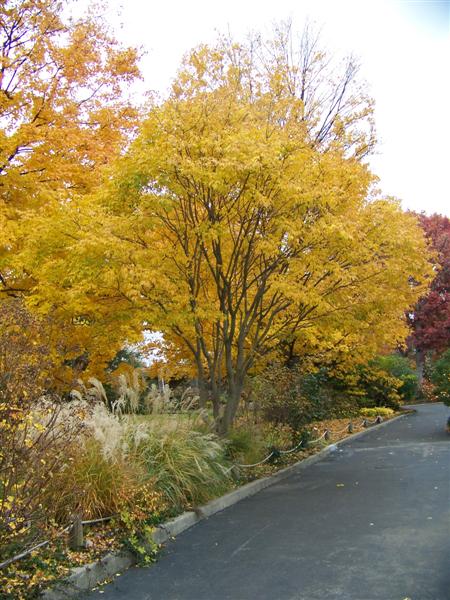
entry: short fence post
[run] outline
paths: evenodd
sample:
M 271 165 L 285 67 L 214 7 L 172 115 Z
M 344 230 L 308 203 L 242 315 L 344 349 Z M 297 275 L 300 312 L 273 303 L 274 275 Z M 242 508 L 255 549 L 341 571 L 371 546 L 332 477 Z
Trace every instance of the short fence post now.
M 353 433 L 353 423 L 350 422 L 348 425 L 348 429 L 347 427 L 348 433 Z
M 331 437 L 330 431 L 327 429 L 325 430 L 324 439 L 327 441 L 329 441 Z
M 69 546 L 71 550 L 79 550 L 84 548 L 83 526 L 81 518 L 79 514 L 75 514 L 72 518 L 72 526 L 70 530 L 69 537 Z
M 231 469 L 230 470 L 231 474 L 236 478 L 238 478 L 240 473 L 239 468 L 237 465 L 232 465 Z

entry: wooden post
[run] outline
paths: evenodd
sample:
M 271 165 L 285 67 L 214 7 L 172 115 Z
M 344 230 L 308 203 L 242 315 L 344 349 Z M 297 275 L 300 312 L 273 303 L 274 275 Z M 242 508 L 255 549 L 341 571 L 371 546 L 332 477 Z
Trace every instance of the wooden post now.
M 75 514 L 72 518 L 72 526 L 70 530 L 69 537 L 69 546 L 71 550 L 79 550 L 84 548 L 84 544 L 83 529 L 82 520 L 79 514 Z
M 329 441 L 331 437 L 330 431 L 327 428 L 325 431 L 324 439 L 327 441 Z
M 350 422 L 348 425 L 348 433 L 353 433 L 353 423 Z

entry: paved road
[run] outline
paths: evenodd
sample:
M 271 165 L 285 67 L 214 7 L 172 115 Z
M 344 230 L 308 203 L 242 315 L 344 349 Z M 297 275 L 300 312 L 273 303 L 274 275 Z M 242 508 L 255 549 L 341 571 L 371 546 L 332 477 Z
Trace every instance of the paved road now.
M 204 521 L 182 535 L 165 549 L 158 563 L 148 568 L 133 568 L 104 588 L 102 594 L 92 593 L 85 598 L 111 600 L 450 600 L 450 437 L 444 430 L 450 410 L 442 405 L 418 405 L 417 412 L 353 441 L 314 465 Z

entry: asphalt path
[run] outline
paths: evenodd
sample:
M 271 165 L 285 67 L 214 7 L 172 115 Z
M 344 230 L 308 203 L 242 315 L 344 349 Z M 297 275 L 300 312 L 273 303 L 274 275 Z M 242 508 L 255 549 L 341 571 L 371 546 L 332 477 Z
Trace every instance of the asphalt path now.
M 198 524 L 167 545 L 156 564 L 146 568 L 132 568 L 101 590 L 86 595 L 85 599 L 125 600 L 450 600 L 450 435 L 444 430 L 450 409 L 441 404 L 416 405 L 417 412 L 374 430 L 342 446 L 319 462 Z

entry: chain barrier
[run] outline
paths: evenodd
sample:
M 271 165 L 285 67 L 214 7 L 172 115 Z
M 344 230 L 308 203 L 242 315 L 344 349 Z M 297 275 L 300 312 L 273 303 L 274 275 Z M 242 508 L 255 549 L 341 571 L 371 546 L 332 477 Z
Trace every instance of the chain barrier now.
M 321 436 L 314 440 L 304 441 L 306 440 L 301 440 L 299 444 L 289 450 L 274 450 L 266 457 L 260 462 L 248 465 L 242 464 L 237 464 L 232 467 L 246 468 L 250 468 L 258 466 L 263 464 L 269 460 L 273 456 L 289 454 L 299 449 L 304 443 L 309 444 L 313 444 L 318 442 L 323 439 L 325 439 L 328 431 L 327 429 Z
M 302 439 L 298 444 L 289 450 L 279 450 L 279 453 L 282 455 L 286 455 L 292 453 L 296 451 L 304 444 L 304 440 Z
M 16 561 L 26 557 L 35 551 L 49 544 L 51 540 L 46 540 L 37 544 L 31 548 L 19 554 L 8 559 L 0 564 L 0 569 L 10 565 L 11 564 Z M 65 533 L 69 532 L 72 527 L 72 523 L 71 523 L 58 533 L 56 536 L 57 538 Z
M 259 466 L 267 462 L 274 456 L 290 454 L 300 449 L 301 446 L 305 444 L 309 445 L 317 443 L 322 439 L 329 440 L 331 435 L 336 436 L 346 432 L 353 433 L 354 424 L 350 422 L 346 427 L 341 430 L 336 432 L 326 429 L 323 434 L 314 440 L 302 440 L 294 447 L 288 450 L 280 450 L 276 449 L 271 451 L 263 460 L 253 464 L 235 464 L 226 472 L 230 472 L 234 467 L 243 468 L 251 468 Z M 372 425 L 381 423 L 382 419 L 379 415 L 375 420 L 371 422 L 365 418 L 359 425 L 355 427 L 368 427 Z
M 258 466 L 263 464 L 266 462 L 276 454 L 273 450 L 268 456 L 259 462 L 258 463 L 250 464 L 239 464 L 233 465 L 232 469 L 233 468 L 235 467 L 244 468 L 250 468 Z
M 353 428 L 353 424 L 351 423 L 349 423 L 345 428 L 339 431 L 336 431 L 328 430 L 331 435 L 340 435 L 345 432 L 351 432 L 350 430 L 354 429 Z
M 30 548 L 8 559 L 0 564 L 0 569 L 4 568 L 16 561 L 27 557 L 35 551 L 48 545 L 52 540 L 45 540 Z M 107 522 L 113 519 L 116 515 L 90 520 L 80 521 L 80 525 L 84 526 L 89 525 L 98 524 L 103 522 Z M 60 537 L 66 533 L 70 533 L 74 526 L 75 518 L 72 522 L 56 534 L 56 537 Z

